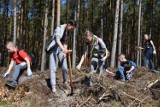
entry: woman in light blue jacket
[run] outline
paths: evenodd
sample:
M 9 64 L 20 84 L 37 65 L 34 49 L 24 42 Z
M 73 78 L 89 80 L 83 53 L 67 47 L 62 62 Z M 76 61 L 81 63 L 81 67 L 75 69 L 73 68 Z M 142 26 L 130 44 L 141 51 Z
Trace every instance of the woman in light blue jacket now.
M 63 84 L 64 82 L 66 85 L 67 79 L 67 75 L 68 69 L 66 55 L 69 51 L 67 48 L 69 36 L 69 31 L 73 31 L 76 26 L 76 22 L 74 20 L 70 20 L 67 24 L 60 25 L 55 29 L 54 34 L 52 38 L 52 42 L 50 44 L 47 48 L 47 51 L 49 51 L 50 58 L 49 56 L 50 64 L 49 63 L 50 72 L 50 78 L 51 82 L 50 80 L 52 86 L 52 90 L 55 94 L 56 90 L 56 74 L 58 59 L 62 67 L 63 80 Z

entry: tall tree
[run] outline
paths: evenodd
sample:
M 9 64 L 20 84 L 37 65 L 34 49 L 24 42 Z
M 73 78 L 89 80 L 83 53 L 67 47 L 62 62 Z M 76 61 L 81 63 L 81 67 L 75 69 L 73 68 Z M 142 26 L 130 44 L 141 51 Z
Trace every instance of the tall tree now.
M 17 33 L 16 28 L 17 27 L 16 24 L 17 26 L 16 22 L 17 24 L 16 13 L 17 12 L 16 9 L 17 8 L 16 5 L 17 1 L 15 0 L 14 1 L 14 33 L 13 42 L 16 43 L 16 31 Z
M 120 27 L 119 40 L 118 38 L 119 42 L 117 43 L 119 43 L 118 47 L 119 45 L 118 50 L 118 54 L 121 54 L 122 48 L 122 32 L 123 34 L 122 29 L 123 25 L 122 27 L 123 21 L 123 0 L 121 0 L 121 5 L 120 18 Z M 120 65 L 120 61 L 118 61 L 118 67 Z
M 55 0 L 52 0 L 52 16 L 51 29 L 51 37 L 53 35 L 54 25 L 54 18 L 55 20 L 54 16 L 55 18 L 54 12 L 55 14 Z
M 79 21 L 80 7 L 80 0 L 77 1 L 79 2 L 75 2 L 75 16 L 74 20 L 77 22 L 77 26 L 74 31 L 73 44 L 73 48 L 72 61 L 72 68 L 74 69 L 76 65 L 76 53 L 77 41 L 78 27 Z M 78 8 L 77 6 L 78 4 Z M 76 7 L 77 7 L 77 8 L 76 9 Z
M 104 31 L 103 24 L 104 23 L 103 16 L 103 8 L 101 11 L 101 37 L 103 40 L 103 29 Z
M 119 14 L 119 8 L 120 0 L 117 0 L 116 5 L 115 19 L 114 28 L 114 32 L 113 41 L 112 48 L 111 61 L 111 67 L 115 67 L 115 60 L 116 52 L 117 40 L 118 28 Z
M 69 14 L 68 16 L 69 12 L 69 2 L 70 4 L 69 0 L 67 0 L 66 7 L 66 22 L 68 22 Z
M 60 12 L 61 0 L 57 0 L 57 25 L 60 25 Z
M 140 42 L 141 28 L 141 11 L 142 8 L 141 4 L 142 6 L 141 2 L 142 4 L 141 0 L 139 0 L 139 13 L 138 26 L 138 46 L 140 46 Z M 140 53 L 141 52 L 137 51 L 137 65 L 140 65 Z
M 47 18 L 48 12 L 48 0 L 45 0 L 45 17 L 44 21 L 45 19 L 44 24 L 44 29 L 43 42 L 43 47 L 42 54 L 41 67 L 41 71 L 44 71 L 46 63 L 46 55 L 45 51 L 46 43 L 47 29 L 48 25 L 48 16 Z

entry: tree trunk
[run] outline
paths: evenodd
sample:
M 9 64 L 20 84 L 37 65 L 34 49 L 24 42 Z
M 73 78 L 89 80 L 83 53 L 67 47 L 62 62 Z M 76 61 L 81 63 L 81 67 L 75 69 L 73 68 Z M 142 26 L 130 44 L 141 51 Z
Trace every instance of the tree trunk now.
M 41 71 L 44 71 L 46 63 L 46 55 L 45 51 L 46 43 L 47 29 L 48 25 L 48 16 L 47 18 L 48 12 L 48 0 L 45 0 L 45 15 L 44 28 L 43 42 L 42 58 L 41 63 Z
M 139 0 L 139 13 L 138 26 L 138 46 L 140 46 L 140 41 L 141 27 L 141 7 L 142 9 L 141 4 L 141 0 Z M 140 52 L 138 50 L 137 55 L 137 64 L 139 67 L 140 63 Z
M 57 0 L 57 25 L 60 25 L 60 0 Z
M 69 0 L 67 0 L 66 7 L 66 22 L 68 22 L 68 20 L 69 14 L 68 16 L 69 12 Z
M 54 16 L 55 10 L 55 0 L 52 0 L 52 16 L 51 29 L 51 36 L 53 36 L 54 24 L 54 20 L 55 14 Z
M 14 0 L 14 32 L 13 41 L 16 45 L 16 22 L 17 24 L 16 19 L 16 0 Z
M 78 0 L 78 10 L 76 7 L 77 7 L 77 3 L 75 2 L 75 21 L 77 22 L 77 26 L 74 31 L 73 44 L 73 48 L 72 61 L 72 69 L 74 69 L 76 65 L 76 54 L 77 40 L 78 28 L 79 20 L 80 6 L 80 0 Z M 76 10 L 77 10 L 77 11 L 76 12 Z
M 122 48 L 122 33 L 123 33 L 122 29 L 123 25 L 122 26 L 123 22 L 123 0 L 121 0 L 121 6 L 120 19 L 120 28 L 119 39 L 119 43 L 118 47 L 119 45 L 118 50 L 119 48 L 118 53 L 119 54 L 121 54 Z M 120 61 L 118 61 L 118 67 L 120 65 Z
M 119 8 L 120 0 L 117 0 L 116 5 L 115 19 L 114 31 L 113 44 L 112 48 L 112 52 L 111 56 L 112 54 L 111 59 L 111 67 L 115 67 L 115 60 L 116 52 L 117 40 L 118 28 L 119 14 Z
M 103 26 L 103 22 L 104 24 L 103 17 L 103 8 L 101 11 L 101 38 L 103 39 L 104 34 L 103 36 L 103 29 L 104 31 Z

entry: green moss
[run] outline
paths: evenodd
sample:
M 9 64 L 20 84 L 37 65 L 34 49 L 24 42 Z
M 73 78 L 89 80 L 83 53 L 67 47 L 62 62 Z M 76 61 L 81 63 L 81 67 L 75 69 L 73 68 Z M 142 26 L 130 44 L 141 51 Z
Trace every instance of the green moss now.
M 0 106 L 6 106 L 11 105 L 11 102 L 5 101 L 1 101 L 0 104 Z
M 25 100 L 24 105 L 27 107 L 36 107 L 36 100 L 31 98 L 32 99 L 29 99 Z

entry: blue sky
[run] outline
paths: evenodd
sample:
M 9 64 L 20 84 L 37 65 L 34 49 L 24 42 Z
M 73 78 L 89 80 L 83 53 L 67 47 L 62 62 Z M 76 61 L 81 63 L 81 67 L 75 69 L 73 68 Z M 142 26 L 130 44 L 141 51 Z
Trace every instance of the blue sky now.
M 66 4 L 66 0 L 61 0 L 61 4 Z

